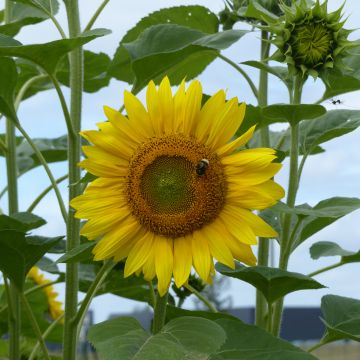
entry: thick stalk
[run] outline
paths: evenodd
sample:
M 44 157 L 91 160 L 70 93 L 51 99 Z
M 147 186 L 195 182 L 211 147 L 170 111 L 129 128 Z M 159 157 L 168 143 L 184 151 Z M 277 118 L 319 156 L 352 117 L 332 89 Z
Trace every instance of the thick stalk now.
M 16 145 L 15 128 L 11 120 L 6 118 L 6 144 L 7 148 L 6 159 L 7 176 L 8 196 L 8 209 L 10 215 L 14 213 L 18 212 L 18 202 L 17 179 Z M 14 284 L 11 282 L 9 291 L 12 304 L 13 314 L 9 318 L 9 333 L 10 337 L 9 342 L 9 350 L 10 360 L 16 360 L 20 359 L 20 345 L 21 323 L 21 301 L 20 296 Z M 5 0 L 4 23 L 10 23 L 12 14 L 13 4 L 10 0 Z
M 153 327 L 153 334 L 157 334 L 163 327 L 165 323 L 166 313 L 166 309 L 168 298 L 168 293 L 161 297 L 158 292 L 156 302 L 154 310 Z
M 269 316 L 265 316 L 268 308 L 266 299 L 261 292 L 257 290 L 256 293 L 256 302 L 255 321 L 256 325 L 266 329 L 267 318 L 269 322 Z M 258 105 L 262 107 L 266 106 L 268 102 L 268 73 L 264 70 L 260 70 L 258 96 Z M 265 238 L 259 238 L 258 251 L 258 265 L 264 266 L 268 266 L 269 254 L 269 239 Z M 269 55 L 270 48 L 267 41 L 268 37 L 268 33 L 266 31 L 262 31 L 261 46 L 261 60 L 265 62 Z M 270 145 L 269 131 L 268 127 L 263 127 L 260 129 L 261 143 L 261 147 L 269 147 Z
M 72 127 L 75 132 L 75 136 L 69 133 L 68 154 L 68 163 L 69 185 L 69 201 L 80 194 L 80 170 L 77 164 L 80 160 L 81 153 L 79 132 L 81 127 L 81 112 L 82 100 L 83 78 L 83 52 L 81 47 L 72 51 L 69 56 L 70 64 L 70 79 L 71 101 L 70 114 Z M 65 305 L 64 339 L 63 344 L 63 358 L 67 360 L 75 360 L 77 347 L 77 327 L 73 320 L 77 314 L 78 291 L 78 264 L 69 262 L 66 266 Z M 81 34 L 80 24 L 78 0 L 68 0 L 65 2 L 69 29 L 69 37 L 76 37 Z M 68 212 L 67 241 L 67 252 L 80 245 L 80 222 L 74 216 L 74 210 L 70 207 Z
M 290 165 L 287 200 L 287 204 L 290 208 L 294 208 L 298 186 L 298 159 L 299 151 L 298 152 L 299 145 L 299 124 L 290 124 L 291 132 Z M 291 237 L 290 235 L 292 215 L 290 214 L 285 214 L 282 229 L 280 245 L 280 251 L 279 268 L 285 270 L 287 269 L 289 259 L 291 252 L 291 245 L 289 241 Z M 272 333 L 277 336 L 279 335 L 281 324 L 283 308 L 283 297 L 275 305 L 273 323 L 273 329 Z M 300 104 L 303 82 L 301 75 L 298 75 L 295 79 L 294 89 L 293 104 Z

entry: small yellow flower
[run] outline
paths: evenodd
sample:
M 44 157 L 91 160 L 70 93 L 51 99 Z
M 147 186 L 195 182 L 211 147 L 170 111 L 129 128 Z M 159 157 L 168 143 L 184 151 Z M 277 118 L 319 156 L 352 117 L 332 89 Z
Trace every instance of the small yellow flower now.
M 126 258 L 125 276 L 142 272 L 146 281 L 157 277 L 159 294 L 163 295 L 167 290 L 173 275 L 176 286 L 181 287 L 188 279 L 193 266 L 203 280 L 210 281 L 214 271 L 213 258 L 233 268 L 234 258 L 251 265 L 257 263 L 250 246 L 257 244 L 256 236 L 273 237 L 277 236 L 275 231 L 250 210 L 265 208 L 274 205 L 284 194 L 283 189 L 271 179 L 282 166 L 273 162 L 276 158 L 275 150 L 266 148 L 239 150 L 252 137 L 255 126 L 236 139 L 231 140 L 244 118 L 245 104 L 238 105 L 238 100 L 234 98 L 225 102 L 225 91 L 219 91 L 201 107 L 202 91 L 200 82 L 194 80 L 186 91 L 184 81 L 173 97 L 168 77 L 164 77 L 158 89 L 153 82 L 149 83 L 146 94 L 147 110 L 133 94 L 126 91 L 124 98 L 127 117 L 108 107 L 103 108 L 109 121 L 98 124 L 99 130 L 82 131 L 82 135 L 94 146 L 84 146 L 83 150 L 87 157 L 79 165 L 100 178 L 92 182 L 83 194 L 72 200 L 71 205 L 77 210 L 76 217 L 88 220 L 80 232 L 91 241 L 101 237 L 93 251 L 95 261 L 113 258 L 116 262 Z
M 50 315 L 52 319 L 56 319 L 63 314 L 62 303 L 57 300 L 58 293 L 54 290 L 53 286 L 49 285 L 42 288 L 48 299 L 48 310 Z M 38 267 L 34 266 L 30 270 L 27 276 L 30 279 L 37 285 L 45 285 L 51 282 L 50 280 L 46 279 L 42 273 L 41 274 Z

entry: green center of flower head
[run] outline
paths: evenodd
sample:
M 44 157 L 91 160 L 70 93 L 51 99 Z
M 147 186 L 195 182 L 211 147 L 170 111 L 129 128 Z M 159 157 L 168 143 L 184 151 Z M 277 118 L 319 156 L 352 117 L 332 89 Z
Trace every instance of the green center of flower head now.
M 141 185 L 143 195 L 147 200 L 151 208 L 157 213 L 178 213 L 187 210 L 192 204 L 194 199 L 191 181 L 194 171 L 194 167 L 190 161 L 183 157 L 167 156 L 162 156 L 157 158 L 154 162 L 147 166 L 143 174 Z
M 289 42 L 292 52 L 292 56 L 297 66 L 305 66 L 309 68 L 315 68 L 324 64 L 328 58 L 332 56 L 332 50 L 334 45 L 334 41 L 332 32 L 324 22 L 315 22 L 314 20 L 311 22 L 295 25 L 290 37 Z

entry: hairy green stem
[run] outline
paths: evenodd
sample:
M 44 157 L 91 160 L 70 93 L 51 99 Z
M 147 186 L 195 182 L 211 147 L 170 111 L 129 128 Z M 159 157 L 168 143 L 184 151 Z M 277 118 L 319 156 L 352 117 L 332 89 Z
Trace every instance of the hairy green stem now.
M 218 311 L 214 305 L 205 297 L 203 295 L 190 285 L 188 284 L 184 284 L 183 286 L 189 290 L 192 293 L 201 301 L 208 307 L 211 312 L 217 313 Z
M 17 111 L 19 107 L 22 100 L 31 86 L 32 86 L 37 82 L 45 79 L 49 76 L 45 74 L 41 74 L 33 77 L 27 80 L 20 89 L 16 97 L 15 102 L 15 108 Z
M 81 193 L 80 174 L 80 170 L 77 164 L 79 163 L 81 155 L 81 145 L 79 133 L 81 126 L 82 93 L 83 87 L 83 51 L 81 47 L 74 50 L 69 54 L 70 70 L 70 89 L 71 93 L 70 106 L 71 128 L 68 134 L 68 163 L 69 185 L 69 202 Z M 78 298 L 78 263 L 67 263 L 66 268 L 65 291 L 65 317 L 64 328 L 63 351 L 63 358 L 67 360 L 75 360 L 77 351 L 77 324 L 72 320 L 76 317 Z M 70 37 L 78 37 L 81 33 L 79 7 L 78 0 L 67 0 L 65 3 Z M 66 251 L 70 251 L 80 245 L 80 221 L 74 217 L 74 210 L 69 206 L 69 214 L 67 228 L 67 236 Z
M 99 16 L 105 7 L 109 2 L 111 0 L 103 0 L 103 1 L 94 14 L 87 25 L 84 30 L 84 32 L 87 31 L 91 30 L 92 27 Z
M 34 209 L 47 194 L 54 188 L 53 184 L 51 184 L 40 193 L 30 205 L 26 211 L 28 212 L 32 212 Z M 55 183 L 58 184 L 68 178 L 68 174 L 64 175 L 55 180 Z
M 6 157 L 7 181 L 8 193 L 8 209 L 9 215 L 18 212 L 18 200 L 17 177 L 16 141 L 15 128 L 10 118 L 6 119 L 6 146 L 7 150 Z M 10 360 L 19 360 L 21 355 L 20 348 L 21 322 L 21 301 L 19 292 L 11 280 L 9 292 L 13 311 L 11 316 L 9 312 L 9 352 Z M 11 22 L 13 7 L 13 2 L 9 0 L 5 0 L 4 23 L 6 24 Z
M 269 316 L 266 316 L 268 308 L 266 299 L 258 289 L 256 292 L 256 302 L 255 321 L 256 325 L 263 328 L 267 328 L 266 322 L 269 321 Z M 266 106 L 268 102 L 268 73 L 261 68 L 259 76 L 258 103 L 260 107 Z M 269 239 L 260 237 L 258 247 L 258 265 L 264 266 L 268 266 L 269 254 Z M 269 55 L 270 48 L 268 42 L 268 33 L 262 30 L 261 35 L 261 60 L 265 62 Z M 270 147 L 270 142 L 269 131 L 268 127 L 263 127 L 260 129 L 261 145 L 263 147 Z
M 23 293 L 22 295 L 22 301 L 27 314 L 31 325 L 37 338 L 43 352 L 44 357 L 46 360 L 50 360 L 50 357 L 44 340 L 40 329 L 36 319 L 29 303 L 27 299 Z
M 64 318 L 64 314 L 62 314 L 51 323 L 42 335 L 42 339 L 45 340 L 49 335 L 62 320 Z M 40 341 L 38 341 L 35 345 L 28 359 L 28 360 L 32 360 L 36 359 L 36 356 L 39 348 L 41 344 L 40 345 Z
M 156 302 L 156 298 L 154 288 L 152 281 L 149 281 L 149 286 L 150 300 L 150 304 L 151 304 L 153 308 L 155 308 Z
M 56 78 L 51 75 L 49 75 L 50 79 L 51 80 L 58 95 L 66 123 L 68 134 L 68 136 L 74 139 L 78 138 L 78 133 L 75 129 L 75 125 L 73 124 L 71 115 L 69 112 L 66 101 L 58 81 Z
M 247 73 L 237 64 L 225 56 L 220 53 L 219 52 L 218 57 L 230 65 L 238 71 L 244 78 L 247 82 L 251 89 L 256 99 L 258 99 L 259 93 L 258 95 L 258 91 L 255 85 Z
M 306 276 L 312 277 L 320 274 L 331 270 L 339 267 L 345 264 L 341 261 L 339 262 L 320 269 L 316 271 L 310 273 Z
M 18 120 L 15 125 L 23 136 L 27 141 L 34 152 L 39 161 L 44 168 L 53 187 L 57 198 L 61 213 L 66 224 L 67 222 L 67 214 L 66 210 L 65 205 L 55 179 L 49 167 L 47 162 L 38 148 L 31 138 L 27 133 L 22 127 L 19 122 Z
M 158 292 L 156 299 L 156 302 L 154 310 L 153 327 L 153 334 L 156 334 L 161 331 L 165 323 L 166 315 L 166 309 L 168 298 L 168 293 L 161 297 Z
M 295 204 L 296 197 L 298 186 L 298 167 L 299 145 L 299 124 L 290 124 L 291 136 L 290 163 L 289 178 L 287 200 L 288 207 L 293 208 Z M 292 245 L 290 242 L 291 237 L 290 232 L 292 218 L 292 214 L 285 214 L 283 221 L 281 238 L 280 241 L 280 251 L 279 268 L 285 270 L 287 269 L 289 258 L 291 253 Z M 282 297 L 275 305 L 274 310 L 273 327 L 272 331 L 273 335 L 278 336 L 280 331 L 283 309 L 283 304 L 284 300 Z M 298 74 L 295 79 L 294 89 L 293 104 L 300 104 L 303 84 L 303 78 Z
M 106 278 L 116 264 L 110 260 L 105 262 L 97 274 L 95 278 L 87 292 L 85 297 L 81 304 L 81 305 L 75 317 L 72 321 L 75 326 L 77 326 L 78 331 L 76 332 L 78 333 L 80 332 L 85 316 L 88 310 L 90 305 L 98 290 L 103 283 Z

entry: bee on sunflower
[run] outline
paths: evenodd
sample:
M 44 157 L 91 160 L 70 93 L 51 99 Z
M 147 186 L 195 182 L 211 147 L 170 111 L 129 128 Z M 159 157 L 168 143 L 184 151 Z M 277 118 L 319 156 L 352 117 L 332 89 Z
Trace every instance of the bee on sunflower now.
M 234 258 L 250 265 L 256 265 L 256 259 L 250 246 L 257 244 L 256 236 L 276 237 L 277 233 L 259 217 L 252 212 L 274 205 L 284 194 L 284 189 L 272 180 L 282 165 L 274 162 L 276 155 L 275 150 L 267 148 L 241 149 L 253 136 L 255 125 L 233 141 L 233 136 L 241 124 L 245 113 L 245 104 L 238 104 L 237 97 L 226 102 L 224 90 L 217 92 L 202 106 L 202 89 L 199 81 L 193 81 L 186 90 L 184 80 L 173 96 L 169 80 L 166 76 L 157 88 L 152 80 L 148 85 L 146 95 L 147 108 L 130 92 L 125 91 L 124 100 L 127 117 L 108 107 L 103 107 L 108 121 L 97 124 L 99 130 L 88 130 L 81 133 L 92 145 L 82 147 L 86 157 L 79 165 L 97 177 L 87 188 L 84 193 L 71 201 L 71 205 L 76 211 L 76 217 L 87 220 L 80 233 L 90 240 L 98 240 L 93 252 L 95 260 L 112 259 L 116 262 L 126 259 L 124 272 L 125 276 L 142 273 L 147 281 L 157 278 L 159 295 L 163 296 L 168 289 L 173 276 L 177 288 L 186 283 L 193 268 L 203 280 L 209 282 L 214 271 L 213 258 L 234 269 Z

